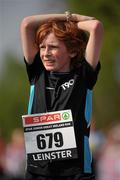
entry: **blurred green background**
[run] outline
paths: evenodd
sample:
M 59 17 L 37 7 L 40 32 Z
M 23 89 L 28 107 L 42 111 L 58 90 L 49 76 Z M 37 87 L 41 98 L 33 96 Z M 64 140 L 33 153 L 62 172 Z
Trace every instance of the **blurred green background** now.
M 120 121 L 120 34 L 119 36 L 120 28 L 120 1 L 116 0 L 105 0 L 107 1 L 101 0 L 94 1 L 90 0 L 77 0 L 75 1 L 71 0 L 70 3 L 71 11 L 76 12 L 81 14 L 85 14 L 95 17 L 100 20 L 101 20 L 104 26 L 104 39 L 103 44 L 100 61 L 101 61 L 101 71 L 98 80 L 97 84 L 94 90 L 93 109 L 93 114 L 96 121 L 96 127 L 98 128 L 102 128 L 103 130 L 107 128 L 118 121 Z
M 95 1 L 91 0 L 65 0 L 67 9 L 74 13 L 85 14 L 83 15 L 93 16 L 102 21 L 104 26 L 104 38 L 100 61 L 101 61 L 101 70 L 99 76 L 98 81 L 94 89 L 93 108 L 93 115 L 95 119 L 97 128 L 104 130 L 116 122 L 120 121 L 120 67 L 119 69 L 120 63 L 120 34 L 119 36 L 120 30 L 120 0 L 99 0 Z M 8 139 L 13 129 L 17 127 L 22 127 L 22 123 L 21 116 L 27 113 L 27 106 L 29 95 L 29 85 L 23 61 L 22 56 L 18 57 L 15 53 L 7 52 L 6 50 L 6 54 L 3 58 L 4 64 L 4 69 L 1 74 L 0 79 L 0 127 L 5 138 Z M 57 12 L 57 9 L 54 11 Z M 16 49 L 16 47 L 13 48 Z

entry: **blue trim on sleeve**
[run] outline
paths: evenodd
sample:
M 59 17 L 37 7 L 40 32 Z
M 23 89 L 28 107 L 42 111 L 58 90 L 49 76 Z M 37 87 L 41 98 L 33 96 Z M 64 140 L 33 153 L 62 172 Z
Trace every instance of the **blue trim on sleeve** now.
M 89 144 L 89 139 L 86 135 L 84 138 L 84 173 L 91 173 L 92 171 L 91 162 L 92 164 L 92 157 Z
M 34 95 L 34 90 L 35 86 L 33 85 L 31 85 L 30 88 L 30 94 L 28 108 L 28 114 L 31 114 L 33 101 Z
M 90 125 L 91 116 L 92 112 L 92 90 L 89 90 L 88 88 L 86 98 L 85 111 L 85 118 L 87 123 L 87 127 L 91 126 Z

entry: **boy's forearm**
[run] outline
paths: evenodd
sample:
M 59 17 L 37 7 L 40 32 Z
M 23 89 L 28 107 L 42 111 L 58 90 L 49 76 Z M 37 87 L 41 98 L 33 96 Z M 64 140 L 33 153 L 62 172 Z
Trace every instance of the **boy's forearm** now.
M 27 25 L 30 29 L 31 26 L 35 28 L 37 28 L 39 25 L 44 23 L 50 20 L 53 20 L 64 21 L 68 20 L 67 17 L 67 13 L 62 13 L 64 14 L 44 14 L 29 16 L 24 18 L 23 21 L 24 23 L 25 21 L 26 27 Z M 69 20 L 74 21 L 76 22 L 89 20 L 96 19 L 93 17 L 91 17 L 78 14 L 72 14 L 68 12 L 69 14 Z
M 41 24 L 42 24 L 50 20 L 56 20 L 65 21 L 66 19 L 66 15 L 64 14 L 43 14 L 41 15 L 37 15 L 29 16 L 24 18 L 23 21 L 25 21 L 27 26 L 30 28 L 32 26 L 34 26 L 36 28 Z
M 95 19 L 95 17 L 92 17 L 78 14 L 72 14 L 73 20 L 74 21 L 78 22 L 81 21 L 86 21 Z

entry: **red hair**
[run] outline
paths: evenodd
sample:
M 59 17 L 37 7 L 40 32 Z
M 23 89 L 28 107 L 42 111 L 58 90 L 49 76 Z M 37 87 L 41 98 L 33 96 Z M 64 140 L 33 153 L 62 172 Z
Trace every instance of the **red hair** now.
M 88 38 L 86 34 L 83 30 L 78 29 L 77 24 L 77 23 L 70 21 L 71 22 L 63 21 L 48 21 L 48 22 L 41 25 L 40 26 L 37 31 L 36 36 L 36 43 L 38 47 L 44 39 L 49 33 L 53 32 L 58 39 L 59 40 L 64 42 L 69 52 L 73 53 L 77 54 L 76 55 L 75 59 L 78 59 L 75 61 L 71 61 L 74 62 L 74 63 L 83 59 L 85 52 L 86 45 L 88 40 Z

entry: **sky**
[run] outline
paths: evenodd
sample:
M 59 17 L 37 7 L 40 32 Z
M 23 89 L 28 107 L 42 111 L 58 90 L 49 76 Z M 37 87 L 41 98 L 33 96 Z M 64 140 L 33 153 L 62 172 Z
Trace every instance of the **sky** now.
M 3 64 L 3 62 L 5 55 L 6 52 L 13 52 L 16 56 L 21 57 L 22 57 L 21 43 L 20 38 L 20 23 L 23 18 L 24 17 L 30 15 L 37 14 L 56 13 L 64 13 L 66 10 L 67 6 L 65 2 L 67 2 L 64 0 L 0 0 L 0 71 L 1 71 Z

